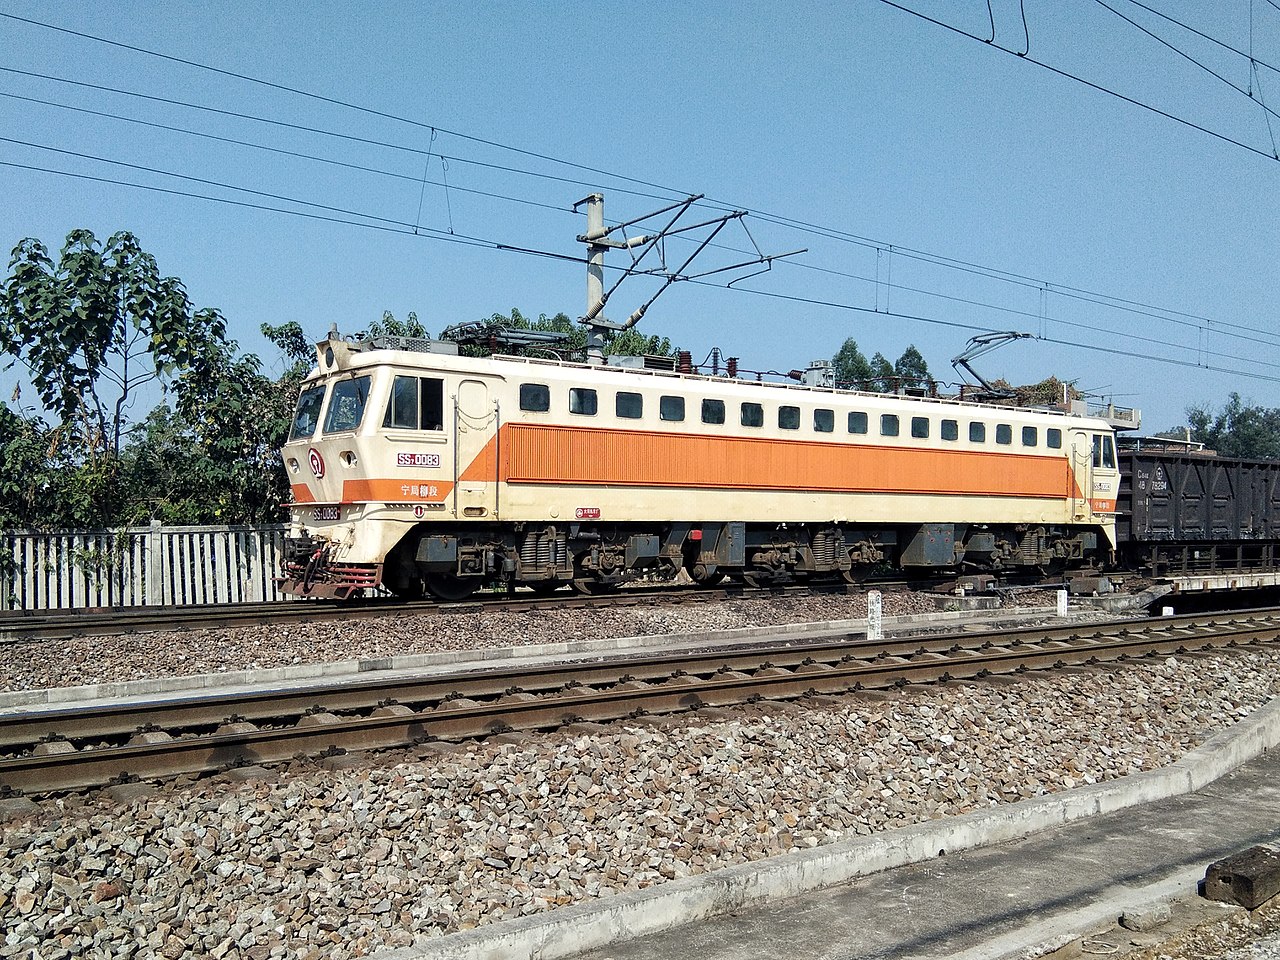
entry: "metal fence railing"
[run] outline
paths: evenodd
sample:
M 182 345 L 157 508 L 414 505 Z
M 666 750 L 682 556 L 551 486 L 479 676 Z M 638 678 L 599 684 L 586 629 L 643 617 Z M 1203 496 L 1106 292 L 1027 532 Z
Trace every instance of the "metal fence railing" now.
M 113 606 L 224 603 L 280 599 L 272 579 L 278 573 L 284 526 L 164 526 L 154 522 L 149 526 L 115 530 L 35 531 L 0 531 L 0 609 L 67 609 Z

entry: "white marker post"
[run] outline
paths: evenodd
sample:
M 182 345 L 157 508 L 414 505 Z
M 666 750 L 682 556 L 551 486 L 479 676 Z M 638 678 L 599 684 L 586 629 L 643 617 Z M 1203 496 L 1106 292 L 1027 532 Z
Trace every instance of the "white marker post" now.
M 1068 590 L 1062 589 L 1057 591 L 1057 617 L 1066 617 L 1068 612 Z
M 883 639 L 882 607 L 882 595 L 880 591 L 874 590 L 867 594 L 867 639 L 873 641 L 879 641 Z

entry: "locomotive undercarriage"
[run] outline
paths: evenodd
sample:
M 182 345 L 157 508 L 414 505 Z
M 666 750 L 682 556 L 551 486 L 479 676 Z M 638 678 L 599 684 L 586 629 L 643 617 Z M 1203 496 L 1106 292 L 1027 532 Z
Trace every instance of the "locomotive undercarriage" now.
M 569 584 L 582 593 L 604 592 L 638 579 L 670 581 L 684 571 L 695 583 L 711 586 L 728 577 L 756 587 L 812 579 L 842 578 L 853 584 L 888 570 L 987 572 L 1040 570 L 1046 573 L 1085 565 L 1097 559 L 1100 539 L 1094 529 L 1044 525 L 996 526 L 938 523 L 874 527 L 855 524 L 758 525 L 730 521 L 725 523 L 615 524 L 520 524 L 498 527 L 426 525 L 414 529 L 388 554 L 381 572 L 382 585 L 398 595 L 412 597 L 430 593 L 442 599 L 458 600 L 485 586 L 527 587 L 545 593 Z

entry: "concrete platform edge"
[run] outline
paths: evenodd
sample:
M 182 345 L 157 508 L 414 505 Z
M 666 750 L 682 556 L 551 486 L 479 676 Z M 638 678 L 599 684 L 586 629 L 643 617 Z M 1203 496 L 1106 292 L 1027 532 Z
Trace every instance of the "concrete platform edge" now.
M 529 657 L 577 655 L 584 656 L 667 647 L 722 643 L 767 636 L 789 639 L 866 630 L 866 619 L 830 620 L 682 634 L 659 634 L 598 640 L 584 640 L 338 661 L 280 667 L 53 688 L 41 688 L 0 693 L 0 710 L 104 699 L 124 699 L 151 695 L 176 694 L 228 687 L 293 682 L 351 676 L 368 672 L 454 666 Z M 1027 616 L 1051 615 L 1053 607 L 993 611 L 976 615 L 968 610 L 884 617 L 885 628 L 914 626 L 926 622 L 991 622 Z
M 420 946 L 381 952 L 378 960 L 554 960 L 741 909 L 755 903 L 783 899 L 903 865 L 924 861 L 946 853 L 1009 841 L 1077 820 L 1198 790 L 1280 743 L 1280 701 L 1279 697 L 1166 767 L 1078 789 L 920 824 L 673 881 L 641 891 L 628 892 L 442 937 Z

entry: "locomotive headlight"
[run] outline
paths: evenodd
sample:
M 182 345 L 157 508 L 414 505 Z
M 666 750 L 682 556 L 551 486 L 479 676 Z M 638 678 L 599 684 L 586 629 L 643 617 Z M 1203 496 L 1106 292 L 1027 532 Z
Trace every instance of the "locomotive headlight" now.
M 354 467 L 358 462 L 358 458 L 354 451 L 343 451 L 339 456 L 339 458 L 344 465 L 348 467 Z
M 300 468 L 298 459 L 290 457 L 287 462 L 288 467 L 291 473 L 298 473 Z

